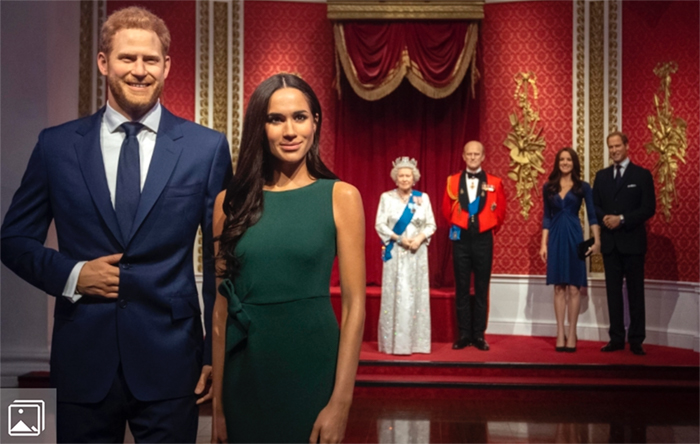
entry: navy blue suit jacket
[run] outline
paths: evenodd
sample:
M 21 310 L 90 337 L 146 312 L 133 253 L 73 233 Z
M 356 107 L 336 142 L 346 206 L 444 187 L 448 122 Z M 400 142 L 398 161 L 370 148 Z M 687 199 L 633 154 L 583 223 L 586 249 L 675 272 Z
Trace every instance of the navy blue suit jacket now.
M 593 199 L 597 218 L 601 228 L 601 249 L 604 254 L 611 253 L 615 247 L 621 254 L 646 254 L 647 240 L 645 222 L 655 214 L 656 200 L 652 175 L 649 170 L 630 162 L 623 176 L 619 188 L 615 186 L 614 173 L 614 164 L 600 171 L 596 175 L 593 190 Z M 624 215 L 625 223 L 613 231 L 608 229 L 603 222 L 604 215 Z
M 211 361 L 211 339 L 204 341 L 193 264 L 193 249 L 198 226 L 202 226 L 205 263 L 203 289 L 206 330 L 211 332 L 211 313 L 216 292 L 212 246 L 212 215 L 215 198 L 231 179 L 231 161 L 228 143 L 223 134 L 177 117 L 163 108 L 156 144 L 130 237 L 123 239 L 110 198 L 100 146 L 100 125 L 104 109 L 93 115 L 42 131 L 19 188 L 6 215 L 2 228 L 2 262 L 25 280 L 56 298 L 51 356 L 51 380 L 60 402 L 98 402 L 106 396 L 120 363 L 129 388 L 138 400 L 148 401 L 192 395 L 203 363 Z M 76 304 L 61 296 L 68 277 L 75 263 L 121 252 L 119 296 L 116 300 L 84 295 Z M 52 219 L 55 223 L 59 247 L 57 251 L 43 246 Z

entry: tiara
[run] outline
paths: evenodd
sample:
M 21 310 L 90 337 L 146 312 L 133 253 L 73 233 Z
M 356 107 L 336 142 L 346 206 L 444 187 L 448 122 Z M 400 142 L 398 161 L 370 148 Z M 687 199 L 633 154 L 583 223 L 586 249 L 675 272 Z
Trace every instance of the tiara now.
M 398 169 L 403 168 L 407 168 L 416 169 L 417 167 L 417 161 L 414 159 L 416 158 L 410 159 L 406 156 L 402 156 L 404 157 L 399 157 L 392 163 L 393 167 L 394 168 Z

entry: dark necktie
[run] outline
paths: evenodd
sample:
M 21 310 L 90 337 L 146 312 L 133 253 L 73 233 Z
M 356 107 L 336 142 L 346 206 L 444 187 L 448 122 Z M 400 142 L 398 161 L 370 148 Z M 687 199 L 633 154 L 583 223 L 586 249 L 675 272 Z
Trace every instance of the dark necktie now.
M 468 171 L 467 170 L 467 175 L 469 179 L 477 179 L 479 178 L 478 173 L 472 173 Z
M 621 171 L 622 167 L 620 164 L 616 164 L 615 167 L 615 172 L 616 170 L 615 176 L 615 180 L 614 180 L 616 188 L 619 188 L 622 182 Z
M 126 136 L 121 146 L 118 168 L 115 202 L 115 209 L 123 240 L 127 241 L 131 233 L 132 226 L 138 206 L 140 198 L 140 167 L 139 144 L 137 136 L 144 125 L 136 122 L 126 122 L 121 125 L 125 132 Z

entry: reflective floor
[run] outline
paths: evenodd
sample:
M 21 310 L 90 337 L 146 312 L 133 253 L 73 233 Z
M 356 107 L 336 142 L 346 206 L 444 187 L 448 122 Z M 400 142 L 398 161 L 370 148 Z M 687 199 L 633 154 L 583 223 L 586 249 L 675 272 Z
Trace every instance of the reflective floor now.
M 500 391 L 494 393 L 498 399 L 488 399 L 488 392 L 478 394 L 477 399 L 443 399 L 439 398 L 407 399 L 394 399 L 383 397 L 359 397 L 355 400 L 346 436 L 346 442 L 413 443 L 589 443 L 600 442 L 641 443 L 645 442 L 664 443 L 700 443 L 697 397 L 673 395 L 658 393 L 649 395 L 630 393 L 608 395 L 564 392 L 547 394 L 544 400 L 540 394 L 518 392 L 512 396 Z
M 410 393 L 387 394 L 388 390 L 379 390 L 377 395 L 369 391 L 356 395 L 349 419 L 345 443 L 646 443 L 700 443 L 699 422 L 699 411 L 697 395 L 658 392 L 650 393 L 553 392 L 517 391 L 512 392 L 481 390 L 477 392 L 464 392 L 440 390 L 436 392 L 417 390 Z M 211 418 L 205 407 L 200 418 L 198 443 L 208 443 L 210 439 Z

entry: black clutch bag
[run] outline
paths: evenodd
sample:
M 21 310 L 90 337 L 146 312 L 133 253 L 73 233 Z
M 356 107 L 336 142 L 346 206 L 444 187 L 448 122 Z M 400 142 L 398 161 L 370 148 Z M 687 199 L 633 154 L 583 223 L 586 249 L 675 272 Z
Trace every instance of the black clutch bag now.
M 593 246 L 595 239 L 593 238 L 589 238 L 589 239 L 582 242 L 578 244 L 577 252 L 579 259 L 583 260 L 587 257 L 591 254 L 586 254 L 589 248 Z

